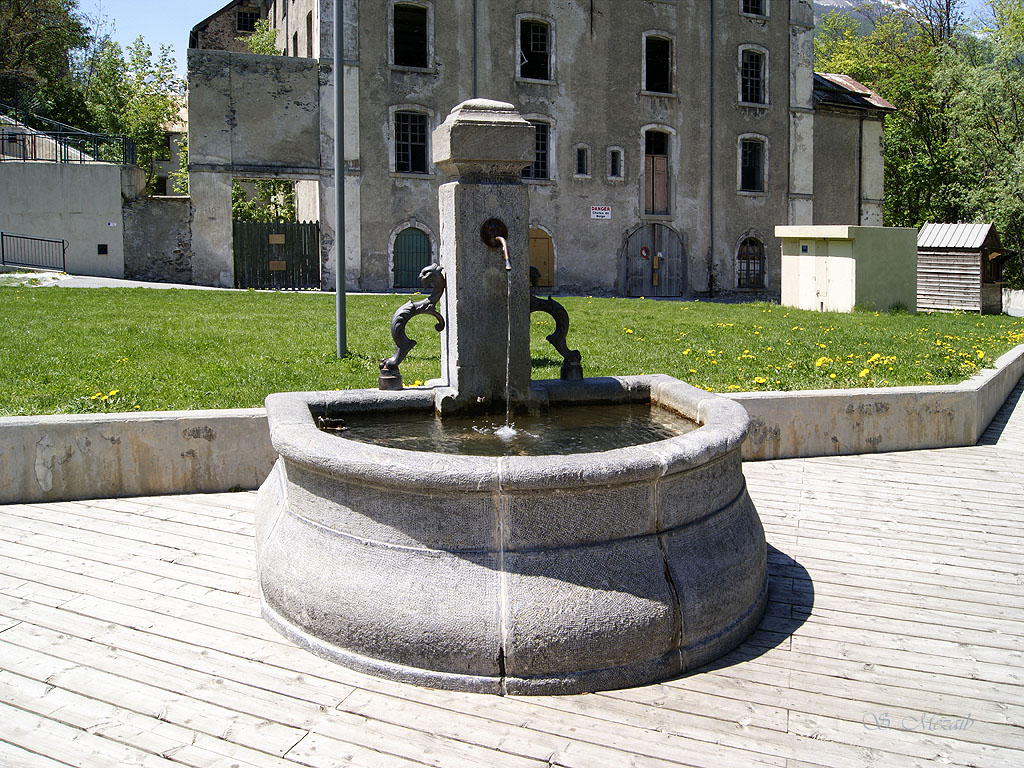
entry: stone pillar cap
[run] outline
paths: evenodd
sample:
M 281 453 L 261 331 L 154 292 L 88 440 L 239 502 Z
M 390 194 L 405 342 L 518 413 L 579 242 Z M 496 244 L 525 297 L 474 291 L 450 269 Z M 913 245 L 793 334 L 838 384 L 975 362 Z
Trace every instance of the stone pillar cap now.
M 514 105 L 498 101 L 483 99 L 472 99 L 461 103 L 454 108 L 444 122 L 433 133 L 433 162 L 450 177 L 472 176 L 481 177 L 518 178 L 522 169 L 532 162 L 535 149 L 535 128 L 519 114 Z

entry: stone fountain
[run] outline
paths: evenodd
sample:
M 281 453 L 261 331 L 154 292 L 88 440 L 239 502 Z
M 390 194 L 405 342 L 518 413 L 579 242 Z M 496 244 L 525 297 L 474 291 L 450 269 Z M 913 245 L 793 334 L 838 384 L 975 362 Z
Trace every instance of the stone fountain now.
M 667 376 L 614 377 L 531 382 L 529 339 L 528 195 L 518 176 L 533 152 L 533 128 L 506 103 L 475 100 L 458 105 L 434 136 L 434 161 L 452 180 L 440 188 L 441 235 L 440 268 L 447 283 L 418 308 L 436 315 L 442 335 L 442 378 L 418 389 L 273 394 L 266 400 L 271 436 L 280 458 L 259 493 L 257 523 L 258 572 L 264 615 L 283 634 L 314 653 L 371 674 L 432 687 L 509 694 L 563 694 L 639 685 L 676 676 L 725 654 L 745 639 L 761 620 L 767 597 L 766 544 L 741 471 L 740 448 L 749 424 L 743 406 Z M 420 415 L 427 420 L 505 405 L 506 392 L 518 408 L 549 409 L 584 404 L 599 411 L 628 402 L 678 413 L 697 423 L 692 431 L 637 445 L 566 455 L 461 455 L 387 447 L 318 428 L 368 414 Z M 393 386 L 403 348 L 396 333 L 396 357 L 382 363 L 382 387 Z M 508 264 L 495 242 L 496 236 L 508 243 Z

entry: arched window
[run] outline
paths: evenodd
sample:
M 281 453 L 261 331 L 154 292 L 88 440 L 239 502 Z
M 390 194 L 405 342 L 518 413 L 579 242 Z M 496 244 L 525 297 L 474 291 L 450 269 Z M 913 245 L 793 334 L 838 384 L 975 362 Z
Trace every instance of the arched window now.
M 766 53 L 759 49 L 751 47 L 741 48 L 740 57 L 740 101 L 749 104 L 767 104 L 766 73 Z
M 551 73 L 552 39 L 551 25 L 544 21 L 534 18 L 522 18 L 520 22 L 520 28 L 519 77 L 526 79 L 548 81 L 552 79 Z
M 762 193 L 766 191 L 766 140 L 760 136 L 750 134 L 739 137 L 739 145 L 738 188 L 742 192 Z
M 765 248 L 763 243 L 755 237 L 748 237 L 741 242 L 737 257 L 737 289 L 761 289 L 765 287 Z
M 644 83 L 643 90 L 650 93 L 664 93 L 668 94 L 673 92 L 672 73 L 673 68 L 672 53 L 672 40 L 668 38 L 654 35 L 645 36 Z
M 395 3 L 393 10 L 393 33 L 392 42 L 393 65 L 402 67 L 425 68 L 429 67 L 429 15 L 428 8 L 420 5 L 405 3 Z
M 420 289 L 419 275 L 420 271 L 432 262 L 432 251 L 429 237 L 421 230 L 415 227 L 408 227 L 399 233 L 395 240 L 393 249 L 394 283 L 395 288 Z

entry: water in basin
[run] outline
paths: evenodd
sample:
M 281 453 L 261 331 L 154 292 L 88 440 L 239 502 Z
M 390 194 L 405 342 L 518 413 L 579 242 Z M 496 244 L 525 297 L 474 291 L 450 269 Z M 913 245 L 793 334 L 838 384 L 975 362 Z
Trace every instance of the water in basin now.
M 553 407 L 535 414 L 520 414 L 513 419 L 512 430 L 506 429 L 503 414 L 439 418 L 430 412 L 366 413 L 343 414 L 344 428 L 327 430 L 345 438 L 392 448 L 452 454 L 492 456 L 513 455 L 563 455 L 604 451 L 652 442 L 687 433 L 697 428 L 696 422 L 663 408 L 653 407 L 646 403 Z

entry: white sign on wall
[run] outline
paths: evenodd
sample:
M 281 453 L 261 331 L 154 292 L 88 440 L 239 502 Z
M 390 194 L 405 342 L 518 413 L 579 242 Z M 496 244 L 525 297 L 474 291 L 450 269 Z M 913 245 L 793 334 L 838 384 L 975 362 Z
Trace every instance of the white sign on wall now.
M 612 218 L 611 211 L 612 211 L 611 206 L 601 205 L 591 205 L 591 219 L 598 219 L 609 220 Z

